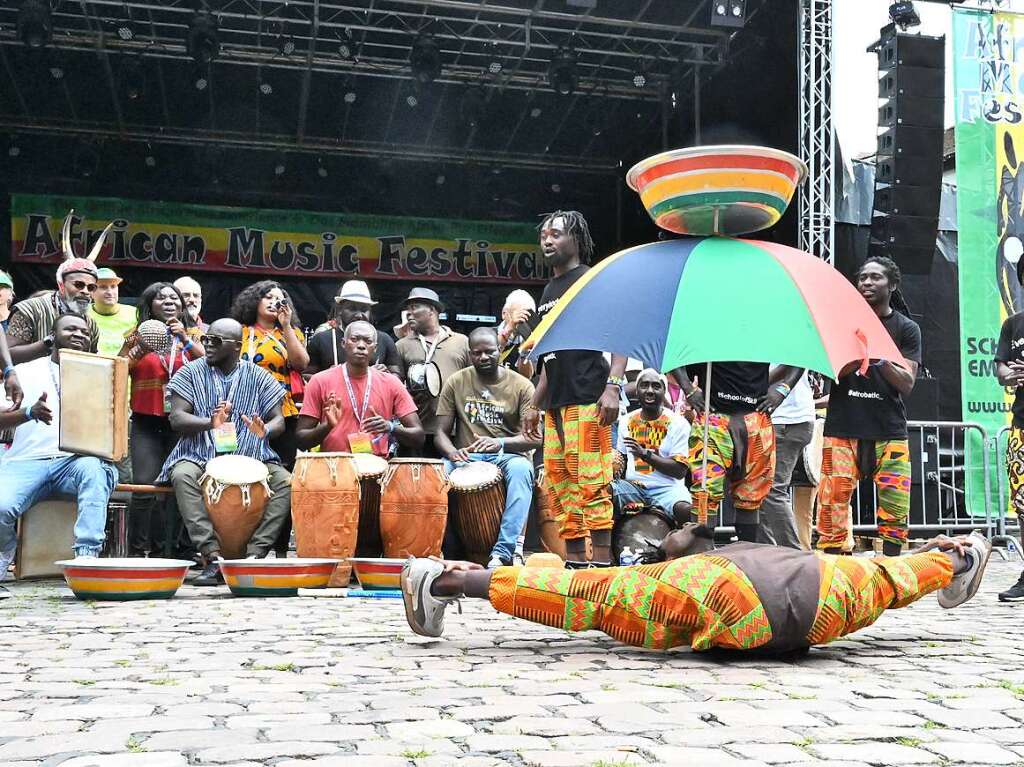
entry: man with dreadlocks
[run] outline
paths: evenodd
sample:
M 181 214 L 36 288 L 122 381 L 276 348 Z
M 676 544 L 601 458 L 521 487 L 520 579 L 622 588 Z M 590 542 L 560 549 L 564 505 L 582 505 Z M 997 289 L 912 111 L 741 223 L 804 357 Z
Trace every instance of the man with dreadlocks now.
M 819 486 L 818 547 L 830 553 L 841 553 L 848 535 L 849 503 L 857 483 L 861 478 L 872 477 L 878 493 L 877 522 L 885 556 L 898 556 L 908 535 L 911 477 L 906 411 L 903 400 L 912 391 L 921 357 L 921 331 L 916 322 L 891 306 L 895 302 L 906 308 L 899 290 L 901 275 L 898 265 L 888 257 L 873 257 L 863 264 L 856 276 L 856 287 L 883 323 L 908 366 L 883 359 L 873 361 L 864 375 L 856 371 L 840 377 L 831 390 L 824 432 L 822 471 Z
M 610 566 L 613 511 L 611 494 L 612 468 L 611 426 L 618 417 L 620 394 L 625 382 L 626 357 L 612 355 L 610 367 L 600 351 L 568 350 L 546 354 L 540 361 L 540 375 L 532 403 L 523 422 L 526 435 L 544 439 L 544 465 L 552 509 L 561 523 L 561 537 L 566 540 L 567 562 L 570 567 L 586 567 L 585 545 L 587 537 L 591 538 L 593 566 Z M 573 284 L 586 273 L 595 247 L 586 220 L 578 211 L 557 211 L 544 216 L 538 230 L 544 260 L 554 274 L 544 291 L 531 325 L 535 328 Z M 540 412 L 545 414 L 543 436 L 540 429 Z

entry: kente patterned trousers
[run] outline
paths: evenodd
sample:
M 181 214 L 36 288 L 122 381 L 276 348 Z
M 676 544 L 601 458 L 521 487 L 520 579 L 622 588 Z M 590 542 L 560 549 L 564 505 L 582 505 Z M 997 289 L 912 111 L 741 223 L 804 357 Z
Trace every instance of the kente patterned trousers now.
M 1010 429 L 1007 446 L 1006 457 L 1010 505 L 1019 518 L 1024 519 L 1024 429 L 1015 426 Z
M 910 503 L 911 469 L 908 440 L 873 440 L 874 450 L 870 450 L 871 441 L 825 436 L 823 446 L 823 456 L 818 498 L 818 548 L 841 548 L 846 545 L 849 519 L 849 504 L 858 482 L 863 478 L 871 476 L 877 489 L 878 505 L 876 512 L 879 536 L 884 540 L 901 544 L 908 538 L 908 520 Z M 873 470 L 858 460 L 859 451 L 869 458 L 873 455 Z
M 700 524 L 717 525 L 720 504 L 724 497 L 727 475 L 731 480 L 730 487 L 733 503 L 737 510 L 756 511 L 771 491 L 775 470 L 775 442 L 774 429 L 770 418 L 767 414 L 755 412 L 744 415 L 731 416 L 711 411 L 709 415 L 709 425 L 705 439 L 704 414 L 700 413 L 693 424 L 689 444 L 688 462 L 692 476 L 693 514 Z M 707 452 L 707 475 L 706 490 L 703 485 L 705 449 Z M 743 461 L 743 467 L 733 465 L 741 456 Z
M 761 600 L 746 575 L 731 560 L 709 553 L 648 565 L 588 570 L 508 567 L 494 569 L 488 595 L 493 606 L 499 611 L 540 624 L 571 631 L 598 630 L 628 645 L 663 650 L 688 644 L 696 651 L 712 648 L 754 649 L 770 642 L 773 633 Z M 814 620 L 802 646 L 827 643 L 871 624 L 887 609 L 903 607 L 949 584 L 953 573 L 951 560 L 941 553 L 924 553 L 895 558 L 858 558 L 820 554 L 820 591 Z
M 544 465 L 552 513 L 561 525 L 560 535 L 565 540 L 585 538 L 589 531 L 610 530 L 613 525 L 613 507 L 610 486 L 613 474 L 612 461 L 611 426 L 601 426 L 599 406 L 594 404 L 567 406 L 559 410 L 562 434 L 558 431 L 554 414 L 549 411 L 545 417 L 544 452 Z

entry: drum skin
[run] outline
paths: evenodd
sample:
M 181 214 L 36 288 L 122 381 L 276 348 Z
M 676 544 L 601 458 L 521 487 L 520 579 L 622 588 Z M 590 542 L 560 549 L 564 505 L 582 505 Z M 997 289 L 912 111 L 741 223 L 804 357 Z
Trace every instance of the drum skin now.
M 261 521 L 269 493 L 265 482 L 235 484 L 215 479 L 207 473 L 200 480 L 204 501 L 220 546 L 220 555 L 226 559 L 245 558 L 247 545 Z M 217 482 L 224 486 L 217 500 L 211 500 L 210 496 Z M 249 504 L 244 503 L 244 487 L 248 488 Z M 208 471 L 213 461 L 207 464 Z
M 621 552 L 628 546 L 634 553 L 653 555 L 657 552 L 657 545 L 673 530 L 673 526 L 662 513 L 647 509 L 625 515 L 616 520 L 612 538 L 612 551 L 615 562 L 619 562 Z
M 360 501 L 360 485 L 356 467 L 350 455 L 342 453 L 302 453 L 297 457 L 292 477 L 291 510 L 296 541 L 296 550 L 299 557 L 326 558 L 346 560 L 354 554 L 358 529 Z M 337 566 L 328 583 L 328 587 L 347 587 L 351 577 L 351 565 L 345 561 Z
M 442 461 L 434 459 L 401 459 L 392 459 L 382 483 L 380 518 L 380 532 L 385 558 L 397 558 L 439 556 L 447 522 L 449 485 Z
M 451 491 L 449 499 L 455 503 L 450 506 L 452 522 L 460 539 L 465 547 L 467 558 L 484 565 L 489 561 L 491 551 L 498 538 L 505 506 L 506 490 L 501 471 L 497 466 L 484 462 L 474 462 L 453 470 L 450 475 Z
M 360 502 L 358 532 L 356 546 L 356 557 L 381 557 L 383 551 L 380 535 L 380 523 L 381 481 L 388 467 L 387 461 L 379 456 L 364 454 L 354 454 L 353 458 L 360 481 Z

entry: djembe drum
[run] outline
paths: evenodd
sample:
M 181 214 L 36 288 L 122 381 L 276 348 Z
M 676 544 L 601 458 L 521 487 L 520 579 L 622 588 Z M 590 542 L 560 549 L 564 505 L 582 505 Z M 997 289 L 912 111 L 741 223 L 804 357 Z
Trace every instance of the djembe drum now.
M 298 453 L 292 477 L 291 498 L 291 510 L 296 542 L 296 550 L 299 557 L 328 558 L 342 560 L 335 569 L 328 583 L 329 587 L 347 587 L 351 577 L 351 565 L 346 560 L 354 555 L 359 523 L 360 499 L 360 485 L 359 476 L 352 454 L 333 452 Z
M 381 484 L 380 530 L 384 558 L 397 558 L 439 556 L 447 522 L 449 480 L 442 460 L 421 458 L 396 458 L 391 460 Z
M 506 488 L 501 470 L 497 465 L 482 461 L 474 461 L 455 468 L 449 475 L 451 490 L 450 499 L 454 498 L 455 502 L 450 508 L 453 524 L 470 560 L 485 564 L 489 561 L 491 551 L 499 535 L 506 498 Z
M 219 543 L 221 556 L 226 559 L 237 559 L 245 556 L 248 543 L 261 521 L 266 503 L 272 494 L 267 482 L 269 475 L 266 465 L 255 459 L 244 456 L 231 454 L 218 456 L 207 462 L 204 473 L 199 481 L 206 507 Z
M 360 483 L 360 500 L 356 557 L 380 557 L 382 550 L 380 527 L 381 481 L 388 468 L 388 463 L 384 458 L 371 454 L 361 453 L 352 455 Z

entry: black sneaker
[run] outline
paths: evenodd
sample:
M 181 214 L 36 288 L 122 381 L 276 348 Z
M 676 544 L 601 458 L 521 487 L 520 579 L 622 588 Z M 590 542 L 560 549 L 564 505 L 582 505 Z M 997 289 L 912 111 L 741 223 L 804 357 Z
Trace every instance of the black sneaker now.
M 1024 573 L 1022 573 L 1016 584 L 1005 591 L 998 594 L 999 601 L 1003 602 L 1024 601 Z
M 208 586 L 216 586 L 225 583 L 218 563 L 214 561 L 207 564 L 200 574 L 190 582 L 191 585 L 203 587 Z

